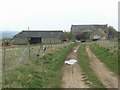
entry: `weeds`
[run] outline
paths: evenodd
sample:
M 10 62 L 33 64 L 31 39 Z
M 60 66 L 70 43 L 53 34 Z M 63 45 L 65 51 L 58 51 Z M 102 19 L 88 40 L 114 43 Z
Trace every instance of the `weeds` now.
M 59 88 L 61 87 L 61 83 L 62 75 L 61 71 L 60 71 L 64 61 L 67 56 L 74 46 L 76 44 L 71 44 L 67 46 L 66 46 L 63 48 L 59 48 L 59 50 L 47 54 L 43 57 L 42 58 L 38 58 L 37 60 L 30 61 L 29 63 L 25 64 L 20 67 L 15 69 L 14 71 L 12 70 L 8 72 L 5 72 L 4 75 L 4 80 L 3 87 L 6 88 Z
M 108 67 L 111 71 L 117 74 L 118 74 L 118 55 L 113 53 L 110 53 L 109 50 L 111 50 L 103 47 L 98 46 L 100 45 L 94 44 L 92 46 L 91 44 L 91 49 L 94 54 Z

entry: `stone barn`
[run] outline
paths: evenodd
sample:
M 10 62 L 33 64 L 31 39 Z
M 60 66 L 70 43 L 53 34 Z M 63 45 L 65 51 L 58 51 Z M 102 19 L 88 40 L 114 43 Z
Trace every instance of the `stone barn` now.
M 96 34 L 96 33 L 94 33 L 95 32 L 99 30 L 100 31 L 103 32 L 105 28 L 106 29 L 107 28 L 107 24 L 104 25 L 91 24 L 91 25 L 73 25 L 71 26 L 71 31 L 74 37 L 74 39 L 81 40 L 81 39 L 92 39 L 93 38 L 93 36 L 100 35 L 100 34 Z M 94 33 L 94 34 L 93 34 Z
M 22 44 L 20 45 L 25 44 L 30 44 L 28 43 L 32 44 L 36 44 L 47 43 L 62 43 L 63 31 L 24 31 L 23 29 L 23 31 L 17 34 L 12 38 L 14 38 L 13 41 L 14 44 Z

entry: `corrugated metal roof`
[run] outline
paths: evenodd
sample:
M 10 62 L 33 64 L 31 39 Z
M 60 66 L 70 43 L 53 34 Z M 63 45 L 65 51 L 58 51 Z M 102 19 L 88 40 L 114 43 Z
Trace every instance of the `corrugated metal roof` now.
M 101 25 L 94 24 L 90 25 L 72 25 L 71 29 L 74 30 L 84 30 L 88 29 L 92 30 L 96 30 L 97 27 L 106 27 L 107 25 L 108 24 L 104 25 Z
M 23 31 L 18 34 L 13 37 L 42 37 L 47 38 L 45 37 L 53 38 L 60 37 L 63 33 L 63 31 Z

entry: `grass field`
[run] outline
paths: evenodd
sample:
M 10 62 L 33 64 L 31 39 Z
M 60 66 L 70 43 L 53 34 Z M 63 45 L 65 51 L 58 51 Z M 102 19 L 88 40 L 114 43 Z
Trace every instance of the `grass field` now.
M 111 49 L 106 48 L 101 46 L 101 47 L 97 44 L 93 44 L 92 46 L 91 44 L 91 49 L 94 54 L 107 66 L 110 70 L 117 74 L 118 74 L 118 55 L 113 53 L 110 53 L 109 50 Z
M 92 82 L 92 85 L 90 84 L 91 87 L 96 88 L 104 88 L 105 87 L 99 80 L 91 67 L 88 56 L 86 51 L 85 46 L 84 44 L 81 44 L 77 54 L 77 57 L 79 61 L 79 63 L 83 73 L 86 77 L 88 81 Z
M 118 54 L 118 40 L 102 40 L 97 42 L 100 46 L 106 48 L 107 50 L 108 48 L 110 53 Z
M 60 71 L 63 64 L 63 60 L 64 61 L 66 57 L 72 49 L 73 48 L 75 44 L 71 44 L 67 46 L 62 47 L 64 48 L 59 48 L 54 52 L 49 53 L 45 55 L 41 58 L 39 58 L 36 60 L 30 61 L 30 62 L 23 65 L 22 66 L 10 71 L 4 73 L 4 80 L 3 87 L 8 88 L 57 88 L 61 87 L 61 81 L 62 75 L 61 71 Z
M 4 65 L 6 70 L 11 69 L 9 68 L 14 68 L 16 65 L 17 64 L 23 63 L 27 61 L 29 61 L 29 49 L 28 51 L 29 47 L 26 45 L 20 45 L 22 46 L 18 45 L 13 46 L 3 47 L 3 51 L 2 56 L 4 60 Z M 41 57 L 47 53 L 48 53 L 54 50 L 55 49 L 65 46 L 65 44 L 57 44 L 55 45 L 30 45 L 30 60 L 33 60 L 39 58 L 37 57 Z M 46 50 L 44 52 L 43 50 L 46 46 Z M 37 56 L 38 55 L 40 56 Z

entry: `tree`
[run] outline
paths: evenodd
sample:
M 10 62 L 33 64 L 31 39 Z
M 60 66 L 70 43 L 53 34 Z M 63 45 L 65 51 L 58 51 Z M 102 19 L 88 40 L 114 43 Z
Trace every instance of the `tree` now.
M 72 32 L 64 32 L 63 39 L 64 40 L 70 41 L 73 40 L 73 36 Z
M 108 39 L 118 38 L 117 37 L 118 35 L 116 29 L 115 30 L 112 26 L 108 26 L 105 31 L 108 35 Z

